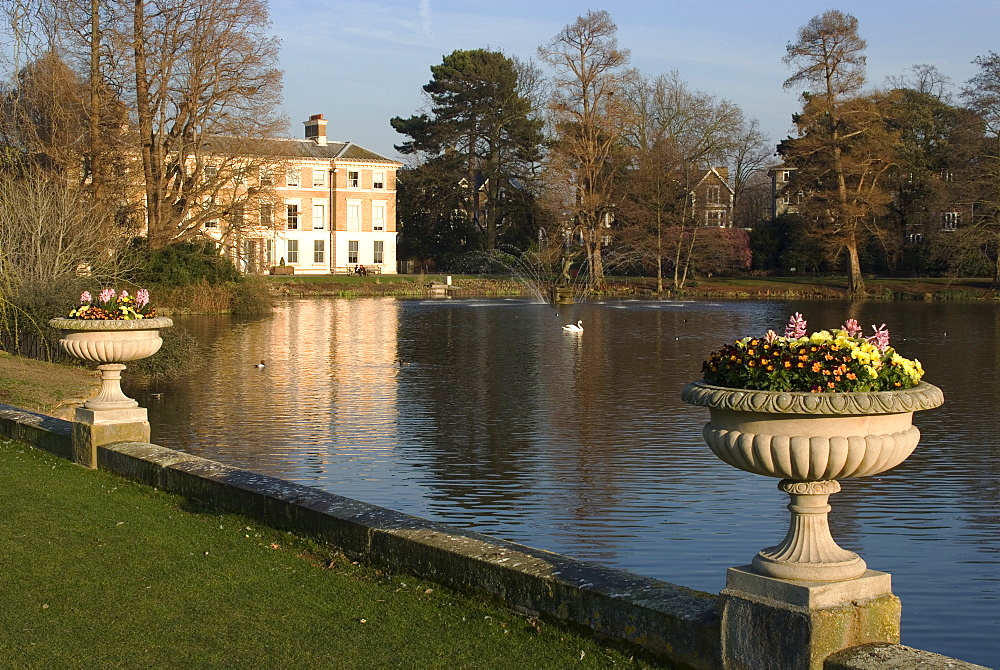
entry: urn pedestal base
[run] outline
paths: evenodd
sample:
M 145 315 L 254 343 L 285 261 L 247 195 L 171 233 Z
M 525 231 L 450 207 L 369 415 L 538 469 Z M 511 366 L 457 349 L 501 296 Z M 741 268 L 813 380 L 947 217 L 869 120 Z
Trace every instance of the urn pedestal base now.
M 836 582 L 812 582 L 777 579 L 757 574 L 751 566 L 731 567 L 727 572 L 727 587 L 723 590 L 722 631 L 723 668 L 753 668 L 757 670 L 822 670 L 826 658 L 840 650 L 868 643 L 899 644 L 901 607 L 899 599 L 891 593 L 891 574 L 869 570 L 856 579 Z
M 91 469 L 96 469 L 98 464 L 97 451 L 99 446 L 119 442 L 139 442 L 148 443 L 150 438 L 150 428 L 146 408 L 103 410 L 94 410 L 77 407 L 72 432 L 72 442 L 73 460 L 78 464 Z

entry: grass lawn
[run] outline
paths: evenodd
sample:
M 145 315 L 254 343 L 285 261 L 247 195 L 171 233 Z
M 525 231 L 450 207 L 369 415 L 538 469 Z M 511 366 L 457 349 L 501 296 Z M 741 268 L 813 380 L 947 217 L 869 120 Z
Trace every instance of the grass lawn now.
M 87 470 L 24 445 L 0 437 L 0 594 L 0 654 L 4 667 L 21 668 L 208 668 L 568 668 L 657 667 L 557 625 L 539 622 L 433 584 L 356 565 L 292 535 L 275 531 L 239 516 L 206 509 L 176 496 L 135 484 L 108 473 Z

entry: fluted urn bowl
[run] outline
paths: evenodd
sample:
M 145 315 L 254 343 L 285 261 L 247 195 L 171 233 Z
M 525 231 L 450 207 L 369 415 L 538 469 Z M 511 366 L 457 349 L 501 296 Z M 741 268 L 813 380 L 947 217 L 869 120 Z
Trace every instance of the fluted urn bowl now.
M 138 402 L 124 395 L 120 387 L 121 372 L 125 369 L 125 363 L 148 357 L 156 353 L 164 343 L 158 330 L 173 325 L 173 321 L 165 316 L 143 319 L 117 320 L 93 320 L 57 318 L 48 321 L 51 326 L 64 332 L 60 344 L 69 355 L 79 359 L 98 363 L 102 374 L 102 389 L 97 397 L 86 402 L 84 408 L 99 410 L 124 409 L 138 407 Z
M 728 464 L 745 471 L 782 479 L 778 487 L 790 495 L 791 525 L 783 544 L 762 550 L 753 560 L 755 571 L 772 577 L 818 581 L 835 581 L 859 577 L 867 566 L 857 554 L 839 548 L 830 536 L 827 519 L 829 495 L 840 490 L 839 479 L 879 474 L 902 463 L 915 450 L 921 435 L 911 421 L 914 411 L 931 409 L 944 403 L 941 389 L 923 381 L 911 389 L 880 392 L 817 393 L 764 391 L 719 387 L 700 381 L 688 384 L 682 391 L 683 401 L 710 409 L 710 419 L 703 429 L 704 439 L 715 455 Z

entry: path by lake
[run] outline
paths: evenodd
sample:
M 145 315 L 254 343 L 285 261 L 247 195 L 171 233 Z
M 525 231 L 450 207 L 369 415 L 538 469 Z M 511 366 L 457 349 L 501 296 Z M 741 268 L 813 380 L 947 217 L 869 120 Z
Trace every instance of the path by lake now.
M 995 418 L 1000 399 L 1000 309 L 988 304 L 922 303 L 601 301 L 556 307 L 515 300 L 422 300 L 313 298 L 283 302 L 269 318 L 191 317 L 177 319 L 205 345 L 199 369 L 156 386 L 126 389 L 149 409 L 153 442 L 373 503 L 710 592 L 723 588 L 726 567 L 746 564 L 757 550 L 781 541 L 787 526 L 787 496 L 776 489 L 777 480 L 741 472 L 715 459 L 700 437 L 708 412 L 679 401 L 680 387 L 698 377 L 705 354 L 739 335 L 782 330 L 790 312 L 803 311 L 812 329 L 837 326 L 851 316 L 864 325 L 887 323 L 900 353 L 921 359 L 929 381 L 945 389 L 946 405 L 914 417 L 924 436 L 914 455 L 897 469 L 872 478 L 842 481 L 843 491 L 831 498 L 833 535 L 842 546 L 859 552 L 872 568 L 893 573 L 893 590 L 903 601 L 903 643 L 990 666 L 1000 664 L 1000 423 Z M 584 321 L 583 334 L 564 333 L 562 324 Z

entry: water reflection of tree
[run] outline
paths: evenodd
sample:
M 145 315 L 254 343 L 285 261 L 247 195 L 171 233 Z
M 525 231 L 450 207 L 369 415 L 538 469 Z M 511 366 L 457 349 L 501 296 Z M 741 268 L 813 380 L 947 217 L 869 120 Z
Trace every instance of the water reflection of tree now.
M 401 341 L 400 358 L 412 364 L 400 382 L 400 426 L 407 439 L 400 447 L 425 466 L 427 483 L 433 490 L 432 497 L 442 504 L 438 511 L 444 513 L 457 503 L 465 508 L 513 511 L 524 497 L 532 495 L 537 469 L 533 463 L 537 455 L 529 438 L 534 420 L 534 398 L 530 391 L 532 370 L 537 366 L 535 348 L 527 346 L 511 333 L 518 330 L 490 309 L 447 309 L 445 319 L 406 324 L 420 331 L 419 337 L 406 337 Z M 520 388 L 522 392 L 511 393 L 511 387 Z

